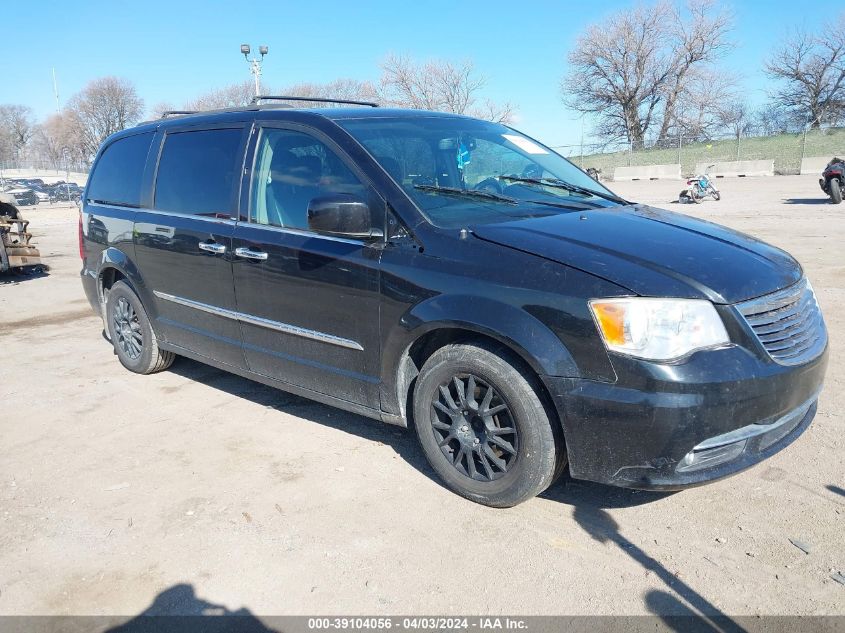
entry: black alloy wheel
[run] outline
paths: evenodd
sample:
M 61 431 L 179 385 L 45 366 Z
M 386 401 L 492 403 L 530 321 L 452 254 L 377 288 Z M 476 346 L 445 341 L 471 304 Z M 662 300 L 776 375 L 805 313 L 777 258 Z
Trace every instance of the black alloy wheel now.
M 143 352 L 143 337 L 138 316 L 134 308 L 123 296 L 117 300 L 113 314 L 113 332 L 116 338 L 116 343 L 130 359 L 137 360 Z
M 478 481 L 492 481 L 504 476 L 515 462 L 519 454 L 519 433 L 509 406 L 495 388 L 475 375 L 462 373 L 455 375 L 448 381 L 440 385 L 432 400 L 431 427 L 440 449 L 455 469 L 464 475 Z

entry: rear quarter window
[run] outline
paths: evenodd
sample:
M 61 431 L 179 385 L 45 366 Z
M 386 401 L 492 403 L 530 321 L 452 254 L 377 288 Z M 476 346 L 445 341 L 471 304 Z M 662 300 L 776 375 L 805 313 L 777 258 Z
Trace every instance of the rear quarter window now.
M 158 166 L 155 189 L 155 209 L 165 211 L 212 217 L 228 217 L 233 214 L 233 197 L 234 185 L 239 175 L 240 148 L 243 132 L 241 128 L 205 130 L 167 133 Z
M 154 134 L 150 132 L 118 139 L 107 146 L 102 153 L 92 173 L 87 196 L 93 202 L 133 207 L 140 207 L 142 182 L 147 156 Z

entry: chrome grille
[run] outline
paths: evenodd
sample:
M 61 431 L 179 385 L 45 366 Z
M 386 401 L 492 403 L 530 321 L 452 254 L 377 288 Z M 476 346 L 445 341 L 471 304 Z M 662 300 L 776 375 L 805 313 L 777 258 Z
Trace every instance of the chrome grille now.
M 823 319 L 812 288 L 806 279 L 784 290 L 736 305 L 738 309 L 772 359 L 781 364 L 788 365 L 797 365 L 813 359 L 823 351 L 827 341 L 827 334 Z

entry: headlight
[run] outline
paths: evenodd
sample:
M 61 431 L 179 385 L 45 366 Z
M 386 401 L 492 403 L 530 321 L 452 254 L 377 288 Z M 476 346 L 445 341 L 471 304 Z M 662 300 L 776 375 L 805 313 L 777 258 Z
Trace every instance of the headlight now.
M 729 343 L 729 338 L 722 321 L 712 304 L 705 300 L 638 298 L 602 299 L 590 300 L 589 305 L 607 349 L 643 359 L 666 361 L 678 359 L 696 350 Z

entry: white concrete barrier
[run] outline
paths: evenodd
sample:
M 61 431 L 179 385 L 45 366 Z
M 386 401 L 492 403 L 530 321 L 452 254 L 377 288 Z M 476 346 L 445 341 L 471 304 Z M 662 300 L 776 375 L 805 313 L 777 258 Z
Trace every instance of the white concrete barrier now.
M 616 167 L 613 176 L 614 181 L 653 180 L 662 179 L 677 180 L 681 179 L 681 164 L 669 164 L 667 165 L 656 165 Z
M 735 177 L 758 176 L 774 176 L 774 160 L 747 160 L 743 161 L 730 161 L 710 163 L 696 163 L 696 175 L 703 174 L 710 164 L 714 165 L 706 172 L 712 177 Z
M 810 174 L 817 175 L 821 175 L 828 163 L 834 155 L 819 157 L 806 157 L 802 159 L 800 170 L 800 175 Z M 845 158 L 845 150 L 842 152 L 835 155 L 838 157 Z

